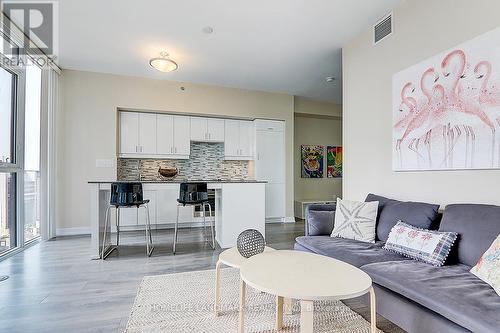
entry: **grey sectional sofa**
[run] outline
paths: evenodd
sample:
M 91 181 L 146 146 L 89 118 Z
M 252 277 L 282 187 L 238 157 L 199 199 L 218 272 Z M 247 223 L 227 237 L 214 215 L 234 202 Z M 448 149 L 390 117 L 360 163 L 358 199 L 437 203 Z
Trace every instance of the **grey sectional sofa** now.
M 308 211 L 335 211 L 335 205 L 311 205 L 306 212 L 306 236 L 296 238 L 295 249 L 329 256 L 349 263 L 367 272 L 372 278 L 377 297 L 377 312 L 410 333 L 451 332 L 465 332 L 500 333 L 500 298 L 492 288 L 469 272 L 500 232 L 500 207 L 496 206 L 472 204 L 456 204 L 447 206 L 442 216 L 438 212 L 438 206 L 424 203 L 398 201 L 370 194 L 365 201 L 379 201 L 379 207 L 376 232 L 377 240 L 374 244 L 346 239 L 329 237 L 334 224 L 326 218 L 311 219 Z M 387 240 L 389 232 L 398 220 L 423 228 L 457 232 L 459 236 L 444 267 L 434 267 L 428 264 L 415 261 L 383 249 L 383 244 Z

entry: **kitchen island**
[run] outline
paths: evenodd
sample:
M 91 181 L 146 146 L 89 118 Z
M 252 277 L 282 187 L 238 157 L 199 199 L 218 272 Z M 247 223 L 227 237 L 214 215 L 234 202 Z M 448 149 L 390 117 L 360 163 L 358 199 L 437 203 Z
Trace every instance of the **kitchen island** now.
M 265 236 L 265 182 L 249 180 L 169 180 L 167 181 L 140 181 L 143 185 L 144 198 L 150 200 L 150 215 L 153 228 L 172 228 L 175 222 L 177 209 L 177 199 L 179 192 L 179 183 L 184 182 L 206 182 L 209 189 L 215 190 L 215 220 L 216 240 L 221 248 L 228 248 L 236 245 L 236 239 L 240 232 L 247 229 L 257 229 Z M 100 259 L 102 235 L 104 228 L 106 209 L 109 203 L 111 185 L 112 181 L 89 181 L 90 192 L 91 234 L 92 259 Z M 121 230 L 143 229 L 145 224 L 145 212 L 141 209 L 139 214 L 135 208 L 123 209 L 120 215 L 120 226 L 124 226 Z M 179 218 L 180 225 L 195 226 L 201 222 L 201 218 L 195 217 L 193 207 L 181 207 Z M 160 239 L 161 243 L 173 241 Z M 112 222 L 115 216 L 111 216 Z

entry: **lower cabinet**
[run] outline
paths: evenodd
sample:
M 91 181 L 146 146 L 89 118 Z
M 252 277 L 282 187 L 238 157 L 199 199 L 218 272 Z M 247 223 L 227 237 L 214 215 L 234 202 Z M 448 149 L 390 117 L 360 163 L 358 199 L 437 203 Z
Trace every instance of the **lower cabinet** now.
M 152 225 L 157 225 L 172 224 L 176 222 L 177 214 L 177 200 L 179 193 L 179 184 L 144 184 L 144 190 L 143 197 L 150 200 L 149 205 L 150 220 Z M 146 211 L 143 207 L 138 210 L 135 208 L 122 208 L 120 211 L 120 226 L 133 228 L 133 227 L 145 226 L 147 219 Z M 179 222 L 184 223 L 193 222 L 194 210 L 193 206 L 179 207 Z M 114 226 L 114 222 L 111 224 Z

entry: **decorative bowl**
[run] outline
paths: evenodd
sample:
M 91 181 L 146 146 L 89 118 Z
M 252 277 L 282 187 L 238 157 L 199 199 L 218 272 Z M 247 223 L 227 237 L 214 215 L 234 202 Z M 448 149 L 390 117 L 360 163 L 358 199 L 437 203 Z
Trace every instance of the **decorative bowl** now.
M 161 168 L 161 166 L 158 170 L 158 172 L 161 176 L 169 178 L 172 178 L 176 176 L 178 172 L 178 169 L 176 168 Z

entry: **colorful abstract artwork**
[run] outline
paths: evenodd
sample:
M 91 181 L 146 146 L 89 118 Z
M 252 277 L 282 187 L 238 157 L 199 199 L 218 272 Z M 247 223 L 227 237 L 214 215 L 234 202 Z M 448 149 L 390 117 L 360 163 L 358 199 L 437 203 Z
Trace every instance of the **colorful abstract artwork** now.
M 301 172 L 301 178 L 323 178 L 323 166 L 324 150 L 324 146 L 318 145 L 301 145 L 301 165 L 302 163 Z
M 393 96 L 392 100 L 393 126 L 393 169 L 397 171 L 419 170 L 486 169 L 500 168 L 500 27 L 395 74 L 393 78 Z
M 336 146 L 327 146 L 326 152 L 327 156 L 327 178 L 338 178 L 342 177 L 342 147 Z

